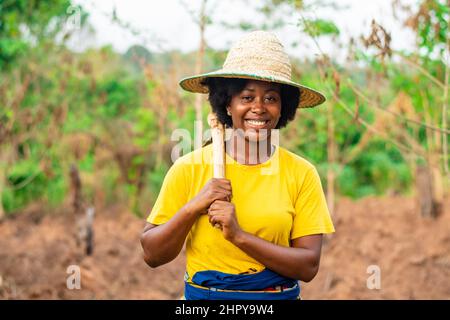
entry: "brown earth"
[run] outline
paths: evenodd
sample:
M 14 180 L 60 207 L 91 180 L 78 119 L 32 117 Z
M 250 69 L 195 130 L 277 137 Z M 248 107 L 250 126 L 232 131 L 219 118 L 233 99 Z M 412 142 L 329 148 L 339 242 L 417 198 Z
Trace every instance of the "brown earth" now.
M 144 222 L 130 213 L 117 207 L 98 213 L 94 221 L 95 239 L 94 255 L 87 257 L 83 255 L 81 248 L 77 247 L 73 231 L 75 224 L 72 215 L 62 212 L 45 214 L 38 208 L 34 207 L 0 223 L 0 299 L 178 299 L 182 293 L 185 257 L 184 253 L 172 262 L 156 269 L 148 268 L 143 261 L 139 238 Z M 401 197 L 368 198 L 355 202 L 346 199 L 340 200 L 334 219 L 337 232 L 331 237 L 327 237 L 323 250 L 320 271 L 313 281 L 303 285 L 302 299 L 450 299 L 450 201 L 446 201 L 442 215 L 435 220 L 420 218 L 413 199 Z M 79 265 L 81 272 L 81 290 L 68 290 L 66 284 L 69 265 Z M 380 270 L 380 289 L 369 289 L 366 282 L 372 283 L 374 270 Z

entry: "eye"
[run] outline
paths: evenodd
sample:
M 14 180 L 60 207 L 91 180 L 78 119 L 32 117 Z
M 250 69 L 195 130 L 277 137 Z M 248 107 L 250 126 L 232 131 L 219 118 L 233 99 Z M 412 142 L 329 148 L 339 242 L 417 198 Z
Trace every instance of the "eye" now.
M 245 102 L 249 102 L 253 100 L 253 97 L 251 96 L 244 95 L 246 96 L 242 96 L 242 100 Z
M 276 103 L 278 100 L 278 98 L 274 96 L 268 96 L 264 99 L 268 102 L 271 103 Z

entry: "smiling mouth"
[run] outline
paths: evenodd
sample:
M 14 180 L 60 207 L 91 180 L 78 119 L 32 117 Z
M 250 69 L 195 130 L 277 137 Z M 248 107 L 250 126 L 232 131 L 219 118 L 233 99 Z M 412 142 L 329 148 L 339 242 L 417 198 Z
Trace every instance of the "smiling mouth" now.
M 249 127 L 256 128 L 263 128 L 270 122 L 267 120 L 254 120 L 246 119 L 245 122 Z

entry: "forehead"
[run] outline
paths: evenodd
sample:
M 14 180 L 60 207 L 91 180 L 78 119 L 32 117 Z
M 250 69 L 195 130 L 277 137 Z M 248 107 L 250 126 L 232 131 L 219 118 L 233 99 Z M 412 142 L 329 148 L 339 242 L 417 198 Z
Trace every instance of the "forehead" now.
M 243 90 L 249 89 L 252 90 L 265 90 L 263 91 L 273 90 L 279 92 L 280 90 L 281 85 L 277 83 L 270 82 L 257 80 L 248 80 Z

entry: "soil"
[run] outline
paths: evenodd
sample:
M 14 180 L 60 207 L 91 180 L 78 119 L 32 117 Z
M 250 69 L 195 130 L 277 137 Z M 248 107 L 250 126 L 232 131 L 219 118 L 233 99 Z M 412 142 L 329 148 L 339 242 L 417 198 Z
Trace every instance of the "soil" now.
M 124 209 L 117 207 L 102 210 L 96 214 L 94 224 L 94 251 L 92 256 L 84 256 L 82 248 L 77 245 L 74 231 L 76 223 L 74 217 L 63 210 L 56 212 L 43 212 L 39 206 L 34 206 L 5 220 L 0 223 L 0 299 L 177 299 L 182 295 L 185 264 L 184 252 L 169 264 L 153 269 L 143 262 L 139 237 L 145 222 Z M 355 202 L 347 199 L 340 200 L 333 218 L 337 233 L 325 238 L 319 272 L 312 282 L 302 284 L 302 299 L 450 299 L 450 201 L 446 201 L 442 214 L 435 219 L 421 218 L 414 199 L 395 196 L 382 198 L 366 198 Z M 67 282 L 71 265 L 79 266 L 81 273 L 81 289 L 67 289 Z

